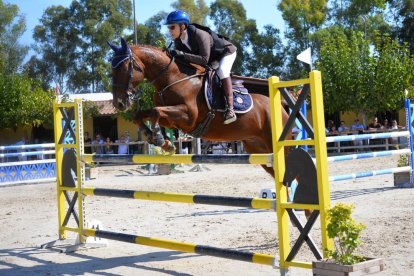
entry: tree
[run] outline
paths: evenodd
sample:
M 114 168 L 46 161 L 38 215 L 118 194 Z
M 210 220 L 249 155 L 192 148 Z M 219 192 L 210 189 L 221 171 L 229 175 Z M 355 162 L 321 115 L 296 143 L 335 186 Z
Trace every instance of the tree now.
M 178 9 L 183 10 L 189 14 L 192 23 L 197 23 L 202 25 L 206 25 L 206 19 L 209 12 L 209 8 L 206 4 L 204 0 L 197 0 L 196 3 L 192 0 L 178 0 L 171 5 L 174 9 Z
M 334 0 L 330 2 L 329 14 L 329 18 L 332 23 L 346 27 L 354 28 L 359 22 L 361 16 L 366 16 L 370 17 L 380 13 L 385 10 L 387 0 L 373 0 L 369 1 L 361 0 Z
M 20 15 L 18 6 L 16 5 L 5 3 L 1 0 L 0 1 L 0 72 L 3 74 L 12 74 L 18 71 L 28 51 L 28 47 L 22 45 L 17 41 L 26 29 L 25 20 L 24 16 Z
M 343 28 L 337 27 L 332 27 L 324 30 L 324 34 L 320 36 L 322 44 L 317 65 L 318 69 L 322 71 L 322 75 L 324 86 L 324 99 L 326 111 L 331 114 L 337 111 L 349 111 L 366 114 L 371 116 L 378 112 L 402 109 L 405 89 L 410 89 L 414 79 L 414 63 L 406 45 L 400 45 L 388 36 L 377 35 L 374 44 L 374 48 L 370 52 L 370 42 L 364 39 L 363 32 L 352 32 L 348 36 Z
M 36 26 L 34 36 L 36 43 L 36 49 L 40 57 L 32 57 L 28 65 L 27 72 L 32 76 L 41 76 L 45 83 L 58 82 L 61 92 L 95 92 L 109 89 L 110 83 L 110 65 L 107 61 L 111 52 L 105 42 L 123 36 L 126 28 L 131 25 L 131 2 L 127 0 L 109 0 L 105 1 L 91 0 L 72 1 L 70 7 L 52 6 L 47 9 L 40 20 L 40 25 Z
M 146 21 L 145 24 L 137 24 L 137 36 L 138 44 L 155 45 L 159 43 L 165 44 L 166 38 L 161 32 L 162 25 L 163 21 L 167 15 L 167 13 L 162 11 L 153 16 Z M 130 34 L 132 35 L 127 36 L 127 41 L 134 44 L 134 34 Z
M 44 91 L 39 83 L 22 73 L 21 66 L 27 52 L 28 48 L 18 43 L 18 40 L 25 30 L 25 20 L 23 16 L 19 15 L 19 8 L 15 5 L 5 4 L 0 0 L 0 96 L 0 128 L 16 128 L 20 126 L 31 125 L 38 126 L 41 124 L 47 124 L 52 122 L 52 103 L 53 93 Z
M 233 71 L 239 74 L 244 74 L 248 72 L 244 63 L 249 57 L 247 50 L 250 44 L 249 35 L 249 31 L 253 30 L 257 32 L 256 22 L 253 20 L 248 20 L 246 16 L 246 12 L 242 4 L 235 0 L 218 0 L 210 5 L 210 18 L 212 19 L 215 31 L 218 33 L 230 38 L 231 41 L 238 49 L 237 53 L 238 57 L 235 62 L 233 67 Z
M 121 37 L 128 26 L 132 28 L 131 13 L 131 0 L 108 0 L 104 1 L 96 0 L 81 0 L 72 2 L 70 9 L 73 13 L 73 20 L 80 39 L 77 49 L 77 58 L 74 62 L 78 70 L 71 72 L 70 80 L 70 86 L 73 90 L 78 92 L 87 91 L 95 92 L 104 90 L 108 88 L 110 83 L 109 74 L 110 70 L 110 66 L 107 60 L 109 53 L 106 41 L 115 39 L 113 37 Z
M 79 33 L 76 29 L 74 23 L 76 19 L 73 17 L 72 10 L 61 6 L 51 6 L 45 10 L 44 14 L 40 20 L 40 24 L 35 27 L 33 37 L 36 42 L 35 49 L 39 56 L 32 56 L 27 65 L 27 73 L 34 78 L 41 79 L 44 87 L 56 82 L 61 93 L 69 92 L 66 84 L 72 72 L 76 71 L 75 61 L 77 57 L 76 55 L 77 47 L 79 44 Z
M 393 14 L 395 24 L 394 29 L 395 36 L 398 37 L 400 42 L 407 42 L 409 45 L 411 54 L 414 54 L 414 1 L 410 0 L 389 0 L 390 4 L 390 10 Z
M 264 27 L 265 31 L 263 33 L 259 33 L 256 28 L 249 33 L 250 35 L 251 51 L 247 53 L 249 56 L 245 62 L 247 71 L 250 76 L 260 78 L 267 78 L 273 75 L 282 75 L 285 58 L 284 48 L 280 36 L 280 31 L 269 24 Z
M 308 1 L 294 0 L 283 0 L 279 3 L 278 8 L 282 13 L 282 17 L 287 23 L 288 27 L 285 36 L 288 39 L 287 46 L 288 63 L 286 69 L 285 67 L 287 78 L 300 78 L 307 74 L 306 70 L 300 62 L 296 60 L 296 56 L 311 45 L 310 40 L 310 35 L 319 29 L 325 21 L 327 10 L 327 0 L 312 0 Z
M 0 128 L 16 128 L 20 126 L 31 125 L 38 126 L 42 124 L 50 125 L 53 119 L 52 104 L 52 100 L 55 95 L 51 92 L 46 92 L 41 89 L 40 84 L 21 74 L 5 75 L 0 74 L 0 93 L 3 97 L 0 97 Z

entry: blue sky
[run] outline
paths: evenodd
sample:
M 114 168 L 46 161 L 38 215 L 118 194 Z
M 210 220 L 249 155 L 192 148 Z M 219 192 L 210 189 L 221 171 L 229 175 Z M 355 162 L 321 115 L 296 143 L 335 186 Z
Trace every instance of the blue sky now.
M 26 18 L 27 30 L 20 40 L 22 44 L 29 45 L 33 43 L 32 35 L 34 27 L 39 24 L 39 20 L 47 7 L 54 5 L 62 5 L 66 7 L 69 6 L 72 0 L 3 0 L 3 2 L 19 5 L 20 13 L 25 15 Z M 247 16 L 250 19 L 255 19 L 259 29 L 262 29 L 264 25 L 270 24 L 281 30 L 282 34 L 284 32 L 285 24 L 281 16 L 281 14 L 277 9 L 278 0 L 239 0 L 243 5 L 246 10 Z M 144 23 L 146 20 L 160 11 L 164 11 L 168 12 L 172 10 L 171 4 L 176 1 L 164 0 L 136 0 L 136 15 L 138 23 Z M 213 0 L 204 0 L 209 5 Z

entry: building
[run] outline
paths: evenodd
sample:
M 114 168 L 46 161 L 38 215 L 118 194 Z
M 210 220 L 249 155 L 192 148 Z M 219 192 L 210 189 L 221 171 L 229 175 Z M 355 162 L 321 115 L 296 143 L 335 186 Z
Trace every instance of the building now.
M 130 135 L 130 141 L 136 141 L 138 138 L 137 127 L 134 123 L 127 121 L 120 116 L 117 116 L 115 108 L 112 105 L 112 93 L 106 93 L 71 94 L 70 94 L 69 95 L 69 100 L 80 99 L 93 102 L 96 104 L 99 110 L 99 116 L 84 118 L 84 131 L 88 132 L 90 137 L 93 139 L 95 134 L 100 134 L 103 138 L 110 137 L 113 142 L 123 135 Z M 27 126 L 14 129 L 0 129 L 0 145 L 13 145 L 25 137 L 26 143 L 33 143 L 54 142 L 53 129 L 42 128 L 35 128 L 31 126 Z

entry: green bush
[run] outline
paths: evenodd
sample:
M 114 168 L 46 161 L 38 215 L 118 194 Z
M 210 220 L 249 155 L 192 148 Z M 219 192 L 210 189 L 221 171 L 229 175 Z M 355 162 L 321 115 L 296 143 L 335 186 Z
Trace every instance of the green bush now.
M 402 154 L 402 156 L 401 154 L 397 163 L 397 167 L 402 167 L 409 166 L 409 155 L 407 154 Z
M 328 237 L 334 240 L 334 250 L 327 250 L 327 255 L 337 263 L 347 265 L 355 264 L 364 260 L 364 257 L 354 254 L 355 250 L 360 243 L 359 236 L 361 232 L 365 227 L 362 223 L 355 222 L 351 215 L 354 208 L 354 205 L 340 203 L 328 210 L 327 215 L 329 222 L 327 226 Z

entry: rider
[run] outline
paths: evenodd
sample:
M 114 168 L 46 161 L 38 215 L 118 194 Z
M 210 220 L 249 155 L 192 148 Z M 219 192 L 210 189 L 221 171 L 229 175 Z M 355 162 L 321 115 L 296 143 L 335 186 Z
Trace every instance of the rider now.
M 171 36 L 174 40 L 175 49 L 168 49 L 170 55 L 177 58 L 181 58 L 187 62 L 197 64 L 205 67 L 214 63 L 219 63 L 217 73 L 222 82 L 227 102 L 227 107 L 224 116 L 224 124 L 229 124 L 237 120 L 237 118 L 234 111 L 232 85 L 230 74 L 231 69 L 236 57 L 237 48 L 225 38 L 212 32 L 208 32 L 209 28 L 195 24 L 190 24 L 190 20 L 188 14 L 181 10 L 177 10 L 170 13 L 165 20 L 165 25 L 167 25 Z

